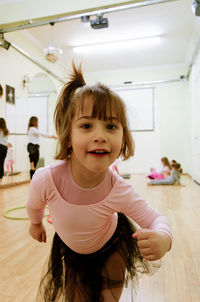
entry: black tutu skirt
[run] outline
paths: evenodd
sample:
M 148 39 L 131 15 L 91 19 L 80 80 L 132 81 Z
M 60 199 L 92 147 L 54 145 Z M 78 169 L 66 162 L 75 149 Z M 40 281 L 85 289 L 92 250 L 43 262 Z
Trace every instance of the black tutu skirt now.
M 41 281 L 39 291 L 40 298 L 36 301 L 48 302 L 52 301 L 57 302 L 90 302 L 119 301 L 123 288 L 127 286 L 129 280 L 137 280 L 138 273 L 149 273 L 149 264 L 144 260 L 139 251 L 136 240 L 132 236 L 136 229 L 131 221 L 123 213 L 118 213 L 118 225 L 112 237 L 101 249 L 94 253 L 90 254 L 79 254 L 70 249 L 60 238 L 55 232 L 50 257 L 48 263 L 48 269 Z

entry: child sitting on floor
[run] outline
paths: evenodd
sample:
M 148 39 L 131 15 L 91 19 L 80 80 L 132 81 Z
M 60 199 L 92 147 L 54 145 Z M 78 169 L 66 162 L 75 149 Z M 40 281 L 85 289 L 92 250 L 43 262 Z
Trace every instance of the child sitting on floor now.
M 162 157 L 164 158 L 161 158 L 162 167 L 157 170 L 153 168 L 150 169 L 151 171 L 150 175 L 147 176 L 147 178 L 152 179 L 163 179 L 167 178 L 170 174 L 171 166 L 167 157 Z
M 170 176 L 166 179 L 154 179 L 152 180 L 148 178 L 146 180 L 149 185 L 173 185 L 177 183 L 179 185 L 181 185 L 180 180 L 180 176 L 181 166 L 180 164 L 176 162 L 177 163 L 173 163 L 171 167 L 172 167 L 172 170 Z

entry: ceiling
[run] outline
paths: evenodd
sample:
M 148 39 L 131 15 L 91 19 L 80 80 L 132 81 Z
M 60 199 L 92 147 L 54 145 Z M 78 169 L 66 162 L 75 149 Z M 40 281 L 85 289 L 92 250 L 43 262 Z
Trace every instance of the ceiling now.
M 76 61 L 82 61 L 84 65 L 84 69 L 89 72 L 115 69 L 151 67 L 167 65 L 189 65 L 191 61 L 198 38 L 198 34 L 196 30 L 200 17 L 196 17 L 192 12 L 191 8 L 193 0 L 178 0 L 164 3 L 151 5 L 115 12 L 105 14 L 102 16 L 108 18 L 109 26 L 108 28 L 94 30 L 88 23 L 83 23 L 80 18 L 73 20 L 63 22 L 55 23 L 54 26 L 48 25 L 28 29 L 20 30 L 24 35 L 42 51 L 49 43 L 55 44 L 63 50 L 63 54 L 57 63 L 65 65 L 73 58 Z M 113 41 L 128 40 L 151 36 L 161 36 L 160 44 L 144 46 L 143 48 L 137 47 L 128 47 L 121 49 L 117 47 L 113 50 L 108 46 L 104 45 L 103 49 L 81 55 L 76 54 L 72 51 L 74 46 L 86 45 L 103 43 Z

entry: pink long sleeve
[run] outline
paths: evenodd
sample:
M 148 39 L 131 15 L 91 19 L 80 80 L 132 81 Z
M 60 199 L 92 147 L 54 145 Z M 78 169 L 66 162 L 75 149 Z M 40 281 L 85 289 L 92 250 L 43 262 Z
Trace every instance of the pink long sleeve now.
M 172 238 L 170 226 L 166 218 L 153 208 L 135 192 L 132 186 L 116 174 L 112 188 L 108 190 L 105 197 L 99 201 L 99 197 L 97 193 L 100 188 L 84 189 L 74 185 L 71 180 L 69 165 L 65 168 L 63 163 L 62 167 L 64 167 L 60 176 L 61 180 L 65 178 L 67 182 L 61 186 L 65 191 L 65 188 L 70 188 L 70 195 L 59 189 L 59 182 L 56 187 L 52 174 L 52 167 L 47 167 L 39 169 L 35 174 L 31 182 L 29 196 L 27 202 L 27 208 L 28 214 L 32 223 L 38 223 L 42 221 L 45 207 L 48 203 L 49 210 L 52 218 L 53 227 L 63 241 L 73 250 L 79 253 L 85 254 L 92 253 L 100 249 L 111 237 L 116 229 L 118 217 L 117 212 L 122 212 L 136 222 L 140 227 L 152 229 L 165 232 Z M 73 189 L 75 193 L 76 198 L 72 199 Z

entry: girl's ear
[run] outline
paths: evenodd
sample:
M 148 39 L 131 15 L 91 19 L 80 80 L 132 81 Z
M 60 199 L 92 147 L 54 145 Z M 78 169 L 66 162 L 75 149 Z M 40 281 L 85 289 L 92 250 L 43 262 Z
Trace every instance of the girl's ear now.
M 71 148 L 72 147 L 71 140 L 69 137 L 67 144 L 67 148 Z

